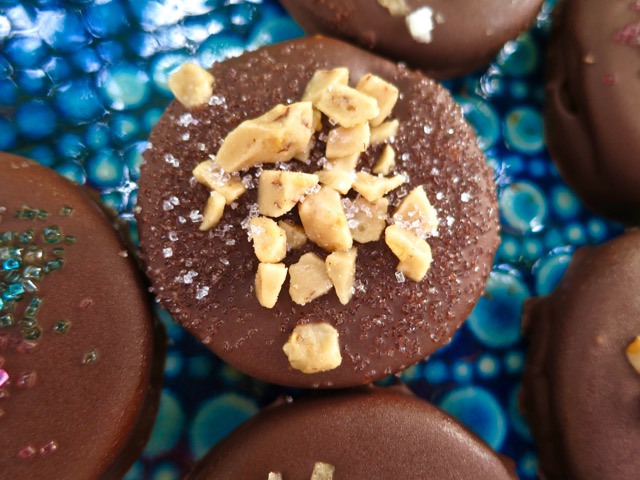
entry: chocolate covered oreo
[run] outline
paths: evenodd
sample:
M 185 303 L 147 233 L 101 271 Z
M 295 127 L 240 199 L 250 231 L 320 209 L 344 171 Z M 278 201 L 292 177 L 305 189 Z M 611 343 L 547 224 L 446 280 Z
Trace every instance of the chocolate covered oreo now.
M 498 242 L 498 222 L 493 177 L 460 110 L 442 87 L 424 76 L 338 41 L 317 37 L 274 45 L 216 65 L 209 72 L 187 65 L 169 83 L 180 101 L 172 103 L 154 130 L 141 172 L 138 217 L 142 251 L 156 295 L 176 319 L 230 364 L 255 377 L 278 384 L 305 387 L 339 387 L 364 384 L 417 362 L 448 342 L 480 297 Z
M 479 480 L 498 480 L 517 479 L 512 463 L 493 451 L 486 444 L 449 415 L 411 395 L 388 389 L 364 388 L 348 392 L 326 394 L 269 407 L 241 426 L 212 450 L 189 476 L 190 480 L 216 480 L 245 478 L 270 480 L 313 479 L 337 480 L 348 479 L 400 478 L 410 480 L 433 478 L 448 480 L 473 478 Z
M 533 431 L 540 457 L 540 477 L 551 480 L 637 479 L 640 466 L 640 459 L 634 453 L 640 440 L 640 421 L 637 414 L 640 397 L 640 300 L 640 232 L 631 232 L 598 247 L 584 247 L 577 251 L 562 282 L 551 295 L 529 301 L 525 308 L 523 323 L 526 336 L 532 341 L 523 383 L 523 403 L 526 416 Z
M 596 0 L 575 1 L 569 0 L 561 4 L 550 48 L 547 87 L 546 121 L 545 126 L 548 148 L 563 177 L 592 211 L 629 223 L 638 223 L 640 219 L 640 170 L 636 167 L 640 154 L 640 35 L 640 7 L 635 0 L 615 0 L 604 2 Z
M 532 23 L 542 4 L 542 0 L 525 0 L 517 1 L 501 0 L 463 1 L 441 0 L 283 0 L 281 2 L 307 33 L 320 33 L 335 36 L 355 43 L 388 57 L 421 69 L 433 78 L 447 78 L 470 72 L 488 63 L 507 40 L 515 38 Z
M 53 171 L 22 158 L 0 153 L 0 432 L 0 477 L 16 479 L 38 478 L 79 480 L 122 477 L 139 455 L 150 433 L 159 400 L 164 335 L 152 318 L 147 293 L 123 243 L 103 212 L 81 189 Z

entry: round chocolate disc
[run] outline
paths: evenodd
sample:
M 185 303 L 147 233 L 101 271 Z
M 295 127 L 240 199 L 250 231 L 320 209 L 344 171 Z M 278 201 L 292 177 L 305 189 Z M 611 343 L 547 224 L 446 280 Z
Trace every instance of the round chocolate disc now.
M 307 33 L 322 33 L 351 41 L 385 56 L 421 69 L 433 78 L 448 78 L 470 72 L 488 63 L 507 40 L 515 38 L 532 23 L 542 4 L 542 0 L 482 0 L 478 1 L 452 0 L 283 0 L 281 2 Z
M 498 243 L 498 221 L 493 176 L 459 107 L 442 87 L 426 77 L 336 40 L 318 37 L 301 39 L 269 47 L 214 65 L 211 71 L 216 80 L 212 99 L 205 105 L 188 110 L 177 101 L 170 106 L 153 131 L 141 171 L 138 217 L 143 257 L 157 297 L 175 318 L 228 363 L 253 376 L 273 383 L 303 387 L 342 387 L 367 383 L 413 364 L 449 342 L 481 295 Z M 404 173 L 409 182 L 388 195 L 391 213 L 412 188 L 422 185 L 438 216 L 438 233 L 427 239 L 434 259 L 424 280 L 416 282 L 397 272 L 398 259 L 382 239 L 357 245 L 357 259 L 353 298 L 344 306 L 333 290 L 304 305 L 296 304 L 290 296 L 288 277 L 273 308 L 265 308 L 257 301 L 254 282 L 259 263 L 244 226 L 257 206 L 256 177 L 271 164 L 241 172 L 249 190 L 228 206 L 216 228 L 200 232 L 201 213 L 209 197 L 209 189 L 194 180 L 193 168 L 216 155 L 224 138 L 244 120 L 256 118 L 280 104 L 299 101 L 314 71 L 347 66 L 352 84 L 370 72 L 397 86 L 401 97 L 390 116 L 400 122 L 393 144 L 396 154 L 396 171 Z M 292 367 L 282 348 L 298 324 L 328 323 L 338 332 L 342 362 L 338 368 L 318 373 L 304 373 Z M 315 173 L 324 162 L 326 125 L 307 162 L 288 161 L 287 170 Z M 301 248 L 290 250 L 283 262 L 289 267 L 310 251 L 324 258 L 328 253 L 310 241 Z M 370 148 L 359 159 L 358 171 L 371 166 L 382 150 L 382 145 Z M 299 223 L 296 208 L 284 217 Z
M 309 479 L 317 464 L 325 464 L 324 469 L 333 470 L 333 475 L 332 480 L 385 479 L 421 480 L 428 478 L 443 480 L 473 479 L 478 480 L 516 480 L 513 463 L 495 452 L 478 437 L 449 415 L 414 396 L 391 389 L 367 387 L 347 392 L 324 394 L 270 407 L 245 423 L 208 453 L 190 476 L 189 480 L 258 479 L 281 478 L 282 480 Z
M 604 2 L 597 0 L 569 0 L 562 4 L 549 51 L 545 132 L 549 150 L 563 178 L 574 189 L 589 208 L 598 213 L 633 224 L 640 222 L 640 170 L 637 166 L 640 155 L 640 36 L 640 8 L 635 0 L 612 0 Z
M 153 319 L 146 290 L 125 246 L 103 212 L 81 189 L 53 171 L 28 160 L 8 154 L 0 154 L 0 432 L 0 478 L 74 479 L 121 478 L 137 458 L 149 435 L 157 409 L 162 371 L 162 331 Z
M 532 342 L 524 377 L 523 404 L 539 450 L 541 477 L 551 480 L 587 480 L 606 479 L 629 480 L 638 478 L 640 459 L 635 453 L 640 442 L 640 372 L 635 369 L 627 356 L 626 350 L 640 333 L 640 232 L 631 232 L 598 247 L 584 247 L 577 251 L 562 282 L 551 295 L 530 301 L 526 306 L 524 316 L 525 332 Z M 640 352 L 640 339 L 637 339 L 635 356 Z

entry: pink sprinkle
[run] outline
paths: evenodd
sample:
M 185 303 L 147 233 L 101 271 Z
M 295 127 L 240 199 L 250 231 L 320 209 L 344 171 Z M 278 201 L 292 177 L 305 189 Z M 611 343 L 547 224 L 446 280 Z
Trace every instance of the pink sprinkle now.
M 20 374 L 16 381 L 16 386 L 19 388 L 31 388 L 35 386 L 37 379 L 37 374 L 34 372 L 25 372 Z
M 0 369 L 0 388 L 4 386 L 9 380 L 9 378 L 10 378 L 8 374 L 4 369 Z
M 29 445 L 21 450 L 18 454 L 20 458 L 24 459 L 28 459 L 33 457 L 36 455 L 37 451 L 33 446 Z

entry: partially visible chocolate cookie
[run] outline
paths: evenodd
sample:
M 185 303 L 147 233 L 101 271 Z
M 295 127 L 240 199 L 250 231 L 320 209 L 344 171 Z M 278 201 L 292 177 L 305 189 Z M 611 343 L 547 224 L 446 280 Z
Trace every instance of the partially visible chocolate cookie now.
M 370 49 L 382 55 L 420 69 L 434 78 L 448 78 L 468 73 L 488 63 L 506 41 L 515 38 L 532 23 L 542 4 L 542 0 L 482 0 L 478 1 L 452 0 L 282 0 L 282 4 L 309 34 L 321 33 L 344 39 Z
M 478 480 L 516 480 L 513 462 L 492 451 L 490 447 L 452 417 L 412 395 L 391 389 L 367 387 L 351 391 L 318 395 L 267 408 L 241 426 L 206 455 L 189 477 L 190 480 L 258 479 L 269 480 L 319 479 L 332 480 L 386 479 L 421 480 L 428 478 L 443 480 L 473 479 Z
M 529 301 L 525 308 L 523 321 L 525 334 L 531 341 L 529 356 L 524 376 L 522 397 L 525 414 L 533 431 L 540 457 L 540 476 L 549 480 L 599 480 L 604 479 L 635 480 L 640 470 L 640 457 L 635 454 L 640 438 L 640 312 L 640 231 L 631 232 L 598 247 L 584 247 L 577 251 L 562 282 L 551 295 Z
M 566 0 L 560 6 L 549 51 L 545 128 L 548 148 L 564 179 L 592 211 L 632 224 L 640 222 L 640 105 L 640 4 L 635 0 Z
M 143 256 L 157 297 L 176 319 L 226 361 L 250 375 L 274 383 L 303 387 L 343 387 L 367 383 L 411 365 L 449 342 L 482 293 L 498 242 L 498 221 L 493 176 L 459 107 L 442 87 L 422 75 L 336 40 L 314 37 L 272 46 L 214 65 L 210 73 L 186 66 L 170 83 L 183 103 L 173 102 L 154 129 L 141 171 L 138 219 Z M 297 152 L 302 160 L 269 162 Z
M 0 153 L 0 433 L 0 477 L 15 479 L 60 479 L 77 480 L 122 478 L 139 455 L 149 436 L 158 406 L 163 363 L 164 335 L 151 312 L 148 292 L 123 243 L 103 212 L 81 188 L 49 169 L 21 157 Z

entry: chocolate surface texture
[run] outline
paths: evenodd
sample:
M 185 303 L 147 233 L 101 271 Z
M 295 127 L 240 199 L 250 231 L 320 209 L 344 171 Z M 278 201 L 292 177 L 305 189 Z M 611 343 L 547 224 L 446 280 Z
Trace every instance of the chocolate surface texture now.
M 116 479 L 122 477 L 138 456 L 150 433 L 159 400 L 164 334 L 151 315 L 148 295 L 122 241 L 103 212 L 81 189 L 53 171 L 16 156 L 0 153 L 0 282 L 3 306 L 0 315 L 0 433 L 0 477 L 15 479 Z
M 283 480 L 309 479 L 316 461 L 335 466 L 333 480 L 382 479 L 400 478 L 408 480 L 431 478 L 445 480 L 463 479 L 492 480 L 517 479 L 512 462 L 495 453 L 486 444 L 449 415 L 412 395 L 389 389 L 366 387 L 351 391 L 319 395 L 267 408 L 240 427 L 208 454 L 189 477 L 189 480 L 267 479 L 270 472 L 281 473 Z
M 532 300 L 526 306 L 523 318 L 525 333 L 532 342 L 524 377 L 523 406 L 533 432 L 540 456 L 540 477 L 546 480 L 587 480 L 606 479 L 629 480 L 638 478 L 640 459 L 636 453 L 640 438 L 640 421 L 638 417 L 640 394 L 640 373 L 635 370 L 625 354 L 625 349 L 640 333 L 640 232 L 634 231 L 598 247 L 585 247 L 577 251 L 562 282 L 550 296 Z
M 476 144 L 475 135 L 446 91 L 430 79 L 338 41 L 317 37 L 279 44 L 214 65 L 215 89 L 210 105 L 187 110 L 177 102 L 172 103 L 153 132 L 141 174 L 138 218 L 143 256 L 157 297 L 176 319 L 226 361 L 250 375 L 274 383 L 305 387 L 341 387 L 367 383 L 418 361 L 448 342 L 472 309 L 483 289 L 498 242 L 497 208 L 492 174 Z M 199 222 L 193 221 L 209 197 L 209 190 L 192 179 L 192 168 L 216 153 L 227 134 L 244 120 L 257 117 L 280 103 L 298 102 L 314 71 L 344 66 L 350 69 L 353 84 L 365 73 L 373 73 L 398 86 L 402 95 L 391 116 L 401 121 L 395 140 L 397 171 L 407 173 L 410 182 L 388 196 L 393 209 L 411 188 L 422 184 L 439 217 L 438 236 L 429 238 L 434 261 L 423 282 L 399 281 L 396 275 L 397 259 L 382 241 L 359 245 L 355 293 L 348 305 L 342 305 L 333 291 L 303 306 L 291 301 L 287 279 L 274 309 L 263 308 L 257 301 L 253 285 L 258 262 L 242 225 L 256 201 L 256 189 L 250 189 L 234 205 L 228 206 L 218 226 L 208 232 L 198 232 Z M 338 330 L 343 363 L 335 370 L 307 375 L 291 368 L 282 348 L 296 324 L 328 322 Z M 325 143 L 317 142 L 310 164 L 289 162 L 290 169 L 309 173 L 318 170 Z M 303 249 L 290 251 L 285 260 L 288 266 L 309 250 L 325 257 L 327 253 L 309 242 Z M 372 165 L 382 149 L 381 145 L 362 154 L 358 169 Z M 299 223 L 295 212 L 288 216 Z M 255 176 L 255 167 L 247 173 Z
M 370 49 L 382 55 L 421 69 L 433 78 L 448 78 L 470 72 L 488 63 L 507 40 L 515 38 L 532 23 L 542 4 L 542 0 L 471 0 L 407 0 L 403 2 L 387 2 L 393 4 L 406 4 L 406 11 L 411 13 L 426 7 L 432 11 L 431 39 L 428 43 L 416 40 L 408 28 L 405 15 L 394 15 L 377 0 L 281 0 L 284 6 L 300 24 L 308 34 L 321 33 L 344 39 Z M 428 19 L 420 18 L 418 22 L 422 29 L 427 28 Z
M 545 126 L 548 148 L 563 177 L 592 211 L 629 223 L 637 224 L 640 220 L 640 169 L 637 162 L 640 157 L 640 2 L 629 0 L 615 0 L 609 1 L 589 0 L 577 1 L 569 0 L 562 5 L 549 51 L 546 116 Z

